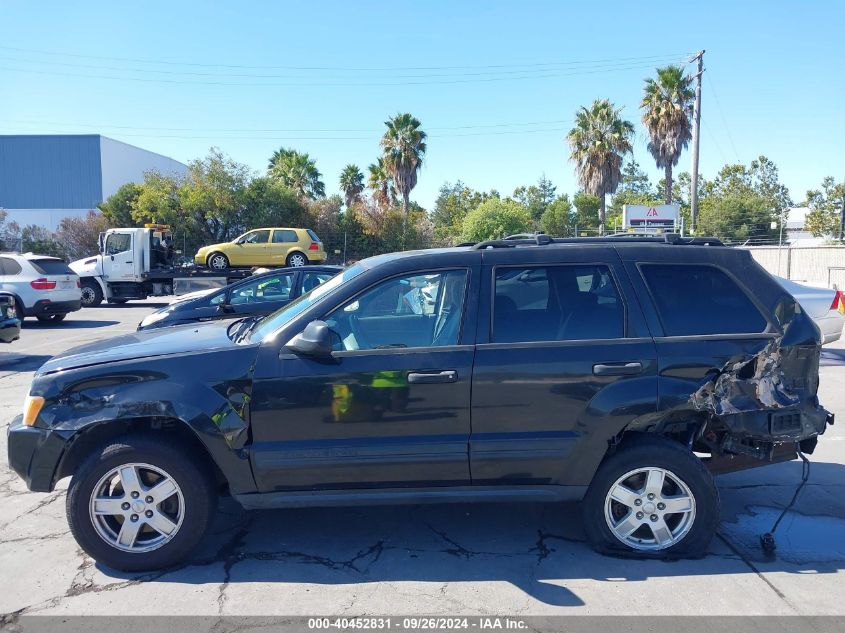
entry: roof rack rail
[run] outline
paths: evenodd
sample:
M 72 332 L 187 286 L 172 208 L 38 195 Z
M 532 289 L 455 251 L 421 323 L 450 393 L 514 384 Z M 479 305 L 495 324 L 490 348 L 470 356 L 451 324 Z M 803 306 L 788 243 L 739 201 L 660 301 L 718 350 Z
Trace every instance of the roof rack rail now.
M 554 244 L 622 243 L 629 243 L 636 242 L 677 245 L 725 246 L 721 240 L 711 237 L 683 237 L 676 233 L 668 233 L 660 235 L 629 234 L 621 233 L 612 235 L 592 237 L 579 237 L 553 238 L 543 233 L 534 234 L 518 234 L 506 237 L 502 239 L 486 240 L 478 243 L 468 242 L 461 243 L 457 246 L 469 247 L 476 251 L 491 248 L 514 248 L 518 246 L 542 246 Z

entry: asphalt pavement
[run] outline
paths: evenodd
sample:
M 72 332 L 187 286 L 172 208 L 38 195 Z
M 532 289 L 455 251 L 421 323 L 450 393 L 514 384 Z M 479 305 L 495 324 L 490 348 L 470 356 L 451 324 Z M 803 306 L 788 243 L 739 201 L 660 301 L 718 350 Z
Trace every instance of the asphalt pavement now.
M 66 479 L 53 494 L 30 493 L 6 464 L 6 432 L 0 434 L 0 566 L 0 614 L 101 615 L 386 615 L 390 614 L 537 615 L 570 614 L 663 615 L 845 615 L 845 433 L 841 424 L 828 429 L 813 456 L 809 484 L 777 530 L 777 557 L 768 560 L 759 548 L 759 535 L 768 530 L 800 481 L 801 463 L 790 462 L 718 477 L 723 517 L 718 535 L 704 559 L 669 562 L 620 559 L 596 554 L 586 545 L 575 505 L 534 504 L 432 505 L 401 507 L 302 509 L 245 512 L 229 500 L 223 502 L 210 533 L 186 565 L 165 572 L 139 575 L 117 572 L 97 565 L 78 548 L 68 530 L 64 512 Z M 0 420 L 5 428 L 19 411 L 34 371 L 52 355 L 84 343 L 134 331 L 137 323 L 159 303 L 149 301 L 81 310 L 55 326 L 27 319 L 20 340 L 0 348 Z M 839 342 L 824 348 L 819 399 L 845 423 L 845 344 Z

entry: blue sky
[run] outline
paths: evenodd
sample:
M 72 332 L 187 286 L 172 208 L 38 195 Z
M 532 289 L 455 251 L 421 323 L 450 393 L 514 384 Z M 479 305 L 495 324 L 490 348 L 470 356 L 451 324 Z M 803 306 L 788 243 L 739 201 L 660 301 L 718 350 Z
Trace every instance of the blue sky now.
M 826 175 L 845 176 L 843 115 L 845 52 L 845 3 L 841 2 L 546 2 L 405 2 L 49 2 L 0 2 L 0 133 L 100 133 L 185 161 L 204 155 L 212 144 L 256 170 L 263 170 L 271 153 L 280 146 L 291 146 L 314 155 L 330 192 L 336 191 L 339 172 L 350 161 L 364 168 L 376 158 L 384 119 L 398 111 L 411 111 L 430 134 L 428 156 L 412 198 L 429 208 L 443 181 L 460 179 L 477 190 L 495 188 L 505 194 L 546 174 L 562 192 L 574 193 L 576 183 L 564 138 L 577 108 L 600 96 L 612 99 L 637 126 L 635 157 L 656 181 L 658 174 L 647 152 L 638 110 L 643 81 L 657 65 L 684 59 L 692 52 L 706 48 L 702 116 L 701 172 L 709 178 L 726 162 L 747 162 L 762 153 L 774 159 L 796 203 Z M 689 153 L 683 154 L 678 171 L 689 169 Z

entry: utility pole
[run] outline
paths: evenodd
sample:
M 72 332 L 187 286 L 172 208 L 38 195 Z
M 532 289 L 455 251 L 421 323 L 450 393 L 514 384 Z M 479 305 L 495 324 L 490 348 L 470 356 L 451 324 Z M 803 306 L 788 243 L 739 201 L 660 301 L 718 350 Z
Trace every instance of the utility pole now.
M 691 58 L 688 63 L 690 63 L 697 60 L 697 72 L 695 76 L 696 81 L 694 111 L 693 116 L 692 155 L 691 178 L 690 207 L 690 233 L 694 235 L 697 227 L 698 203 L 698 188 L 700 129 L 702 78 L 704 70 L 703 63 L 703 56 L 706 51 L 702 50 Z

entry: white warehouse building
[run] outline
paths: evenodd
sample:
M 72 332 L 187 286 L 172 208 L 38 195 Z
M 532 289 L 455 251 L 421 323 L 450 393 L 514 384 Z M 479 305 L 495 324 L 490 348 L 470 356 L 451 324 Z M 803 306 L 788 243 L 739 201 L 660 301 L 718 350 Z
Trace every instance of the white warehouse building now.
M 54 231 L 63 218 L 84 216 L 126 183 L 142 181 L 145 172 L 153 170 L 166 175 L 184 175 L 187 169 L 186 165 L 171 158 L 100 135 L 0 135 L 0 209 L 7 211 L 6 223 L 14 221 L 22 226 L 35 224 Z

